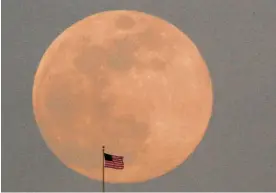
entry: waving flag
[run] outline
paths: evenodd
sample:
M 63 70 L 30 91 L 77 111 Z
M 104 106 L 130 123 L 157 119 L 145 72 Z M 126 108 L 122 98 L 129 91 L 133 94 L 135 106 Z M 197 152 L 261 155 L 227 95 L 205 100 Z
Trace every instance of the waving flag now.
M 124 163 L 123 158 L 125 157 L 121 156 L 118 156 L 105 153 L 104 154 L 104 161 L 105 159 L 104 167 L 116 169 L 124 169 Z

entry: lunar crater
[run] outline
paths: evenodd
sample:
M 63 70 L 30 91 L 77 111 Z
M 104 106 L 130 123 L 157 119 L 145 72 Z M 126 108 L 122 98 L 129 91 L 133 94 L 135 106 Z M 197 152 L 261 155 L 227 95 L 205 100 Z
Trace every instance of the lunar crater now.
M 134 161 L 136 156 L 139 151 L 136 150 L 143 148 L 145 144 L 145 142 L 149 136 L 150 129 L 148 124 L 147 123 L 142 121 L 138 121 L 135 116 L 136 115 L 130 114 L 124 114 L 126 115 L 122 115 L 119 117 L 110 117 L 109 119 L 110 125 L 103 128 L 103 129 L 105 136 L 116 139 L 116 140 L 117 141 L 113 142 L 107 140 L 105 143 L 107 145 L 114 151 L 120 152 L 120 153 L 126 157 L 129 162 L 126 164 L 128 164 L 132 163 L 129 161 L 133 160 Z
M 106 64 L 106 51 L 103 47 L 96 45 L 84 45 L 80 53 L 75 57 L 74 64 L 76 69 L 82 74 L 88 77 L 92 77 L 96 75 L 101 72 L 101 70 L 100 66 Z
M 115 22 L 115 26 L 120 29 L 125 30 L 130 30 L 135 24 L 135 20 L 133 19 L 129 16 L 125 15 L 122 15 L 118 17 Z

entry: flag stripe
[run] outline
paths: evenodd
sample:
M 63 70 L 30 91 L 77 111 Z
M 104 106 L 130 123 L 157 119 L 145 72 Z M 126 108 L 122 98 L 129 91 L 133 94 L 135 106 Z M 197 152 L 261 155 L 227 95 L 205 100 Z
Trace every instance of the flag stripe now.
M 117 164 L 109 163 L 104 164 L 107 166 L 116 166 L 121 167 L 125 165 L 123 164 Z
M 124 165 L 119 166 L 117 165 L 112 165 L 106 164 L 105 167 L 110 168 L 119 169 L 123 169 L 124 167 Z
M 105 167 L 109 167 L 114 168 L 112 167 L 119 168 L 124 168 L 124 166 L 122 164 L 121 166 L 115 165 L 111 165 L 107 164 L 106 166 L 105 164 Z

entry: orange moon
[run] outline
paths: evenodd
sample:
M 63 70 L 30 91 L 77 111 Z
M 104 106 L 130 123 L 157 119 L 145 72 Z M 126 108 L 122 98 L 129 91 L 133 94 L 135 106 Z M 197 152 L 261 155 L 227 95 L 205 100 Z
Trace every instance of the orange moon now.
M 195 149 L 202 139 L 207 128 L 211 116 L 213 99 L 211 79 L 205 62 L 194 43 L 182 32 L 173 25 L 160 18 L 136 11 L 127 11 L 122 10 L 102 12 L 88 17 L 76 23 L 67 29 L 53 41 L 43 56 L 36 72 L 33 89 L 33 103 L 34 115 L 44 140 L 52 152 L 68 167 L 75 171 L 92 179 L 102 180 L 102 145 L 105 145 L 107 153 L 124 156 L 125 166 L 124 170 L 105 169 L 105 180 L 110 183 L 130 183 L 146 181 L 163 175 L 182 164 Z

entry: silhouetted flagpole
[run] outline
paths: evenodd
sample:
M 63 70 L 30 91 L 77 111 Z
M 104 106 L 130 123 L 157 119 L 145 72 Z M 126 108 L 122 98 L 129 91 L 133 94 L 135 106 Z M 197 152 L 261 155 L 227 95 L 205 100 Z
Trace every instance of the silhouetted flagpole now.
M 103 153 L 102 157 L 103 161 L 102 170 L 102 192 L 105 192 L 105 179 L 104 176 L 105 178 L 104 173 L 104 164 L 105 160 L 104 155 L 105 150 L 104 152 L 105 148 L 105 146 L 102 146 L 102 153 Z

